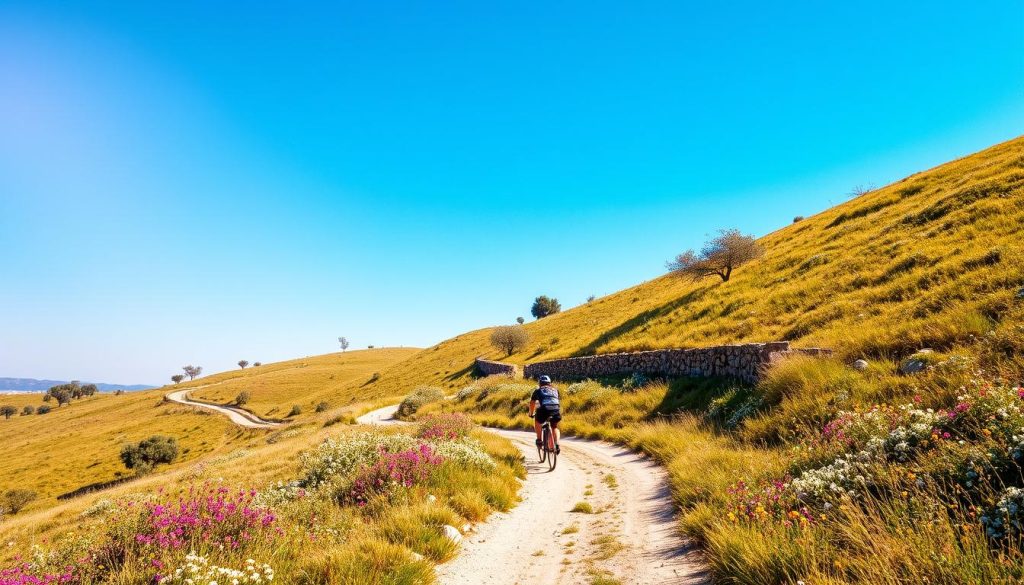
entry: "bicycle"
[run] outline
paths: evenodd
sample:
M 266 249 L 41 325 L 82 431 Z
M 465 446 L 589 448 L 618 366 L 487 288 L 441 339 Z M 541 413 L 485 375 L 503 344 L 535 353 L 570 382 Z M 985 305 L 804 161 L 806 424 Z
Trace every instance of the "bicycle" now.
M 557 448 L 558 444 L 554 439 L 551 426 L 549 421 L 545 421 L 542 425 L 542 445 L 537 445 L 539 461 L 542 463 L 547 462 L 549 466 L 549 471 L 553 471 L 557 464 L 557 460 L 558 452 Z M 550 447 L 552 443 L 556 447 Z

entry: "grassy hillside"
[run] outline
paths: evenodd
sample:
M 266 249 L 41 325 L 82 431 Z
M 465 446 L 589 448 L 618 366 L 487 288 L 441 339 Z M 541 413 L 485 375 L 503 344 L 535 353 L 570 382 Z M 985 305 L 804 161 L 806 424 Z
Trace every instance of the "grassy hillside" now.
M 35 490 L 40 497 L 15 514 L 0 513 L 0 576 L 1 582 L 73 582 L 85 585 L 153 583 L 180 570 L 184 576 L 203 583 L 229 578 L 238 583 L 266 582 L 272 570 L 275 582 L 312 584 L 433 583 L 433 565 L 451 558 L 458 548 L 445 531 L 485 519 L 493 510 L 507 510 L 514 504 L 523 470 L 518 450 L 505 440 L 476 430 L 466 418 L 441 420 L 410 428 L 378 430 L 339 424 L 350 413 L 382 398 L 368 382 L 371 373 L 407 358 L 417 350 L 388 349 L 319 356 L 214 375 L 183 386 L 206 390 L 220 389 L 232 397 L 242 389 L 251 389 L 254 403 L 263 409 L 327 401 L 331 408 L 317 414 L 312 408 L 272 431 L 238 429 L 223 416 L 162 401 L 165 389 L 117 396 L 106 394 L 80 400 L 49 413 L 0 419 L 0 441 L 5 446 L 0 468 L 0 506 L 7 505 L 7 490 Z M 122 445 L 157 433 L 174 436 L 183 448 L 180 460 L 141 477 L 130 477 L 117 458 Z M 0 396 L 0 404 L 43 404 L 39 395 Z M 128 479 L 60 500 L 55 496 L 115 478 Z
M 262 431 L 245 431 L 231 424 L 227 418 L 204 410 L 163 402 L 163 395 L 172 388 L 206 387 L 196 391 L 198 397 L 218 402 L 232 400 L 243 388 L 252 391 L 251 407 L 258 413 L 284 416 L 294 403 L 303 406 L 303 414 L 289 419 L 295 424 L 316 424 L 345 410 L 382 398 L 371 385 L 365 384 L 372 374 L 417 353 L 415 349 L 379 349 L 318 356 L 211 375 L 180 386 L 118 395 L 103 393 L 57 408 L 55 402 L 48 403 L 54 409 L 46 415 L 15 416 L 8 420 L 0 418 L 0 442 L 4 447 L 4 456 L 0 460 L 0 493 L 16 488 L 34 490 L 39 496 L 29 509 L 39 509 L 56 505 L 58 496 L 132 476 L 118 458 L 122 445 L 157 434 L 174 436 L 180 444 L 181 456 L 172 467 L 186 466 L 209 455 L 222 454 L 247 441 L 266 435 Z M 25 405 L 44 405 L 39 394 L 0 395 L 0 405 L 11 404 L 20 410 Z M 315 413 L 315 405 L 323 400 L 331 406 L 327 412 Z
M 331 410 L 363 401 L 381 399 L 372 376 L 416 354 L 420 350 L 413 348 L 383 348 L 330 354 L 281 362 L 221 373 L 178 385 L 178 389 L 196 388 L 190 394 L 191 398 L 216 403 L 232 403 L 241 391 L 248 391 L 252 397 L 245 408 L 262 417 L 293 420 L 306 420 L 313 416 L 317 405 L 325 401 Z M 287 417 L 291 408 L 296 405 L 302 409 L 302 415 Z
M 624 442 L 659 458 L 668 468 L 686 532 L 703 542 L 716 576 L 725 583 L 943 583 L 1016 582 L 1024 578 L 1020 509 L 1024 511 L 1024 392 L 1016 385 L 1024 375 L 1024 139 L 1016 139 L 869 193 L 761 238 L 766 256 L 736 272 L 730 282 L 692 282 L 666 276 L 527 325 L 532 344 L 510 359 L 518 363 L 599 352 L 784 339 L 799 345 L 834 347 L 833 360 L 794 359 L 775 367 L 759 385 L 747 386 L 724 380 L 604 380 L 563 386 L 567 431 Z M 501 379 L 473 380 L 467 368 L 476 354 L 500 359 L 483 330 L 457 337 L 415 356 L 384 373 L 383 384 L 431 384 L 460 389 L 457 401 L 429 404 L 420 413 L 455 409 L 493 426 L 528 426 L 524 412 L 530 386 Z M 900 374 L 899 364 L 924 347 L 935 351 L 916 356 L 927 368 L 916 374 Z M 857 357 L 869 360 L 863 372 L 848 365 Z
M 140 440 L 154 434 L 169 434 L 178 438 L 181 449 L 180 464 L 186 464 L 244 439 L 246 433 L 237 429 L 228 420 L 184 407 L 164 404 L 162 391 L 145 391 L 121 395 L 99 394 L 53 410 L 45 415 L 15 416 L 8 420 L 0 419 L 0 441 L 4 453 L 0 460 L 0 492 L 18 488 L 34 490 L 39 496 L 32 508 L 48 507 L 56 504 L 56 497 L 92 485 L 130 476 L 118 457 L 122 445 Z M 39 394 L 0 397 L 0 404 L 43 405 Z

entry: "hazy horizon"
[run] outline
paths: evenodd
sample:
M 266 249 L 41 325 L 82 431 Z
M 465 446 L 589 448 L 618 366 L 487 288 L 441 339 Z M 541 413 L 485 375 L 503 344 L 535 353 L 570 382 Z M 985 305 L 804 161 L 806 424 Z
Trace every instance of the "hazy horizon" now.
M 268 362 L 338 351 L 337 336 L 347 336 L 355 350 L 370 345 L 427 347 L 459 333 L 526 317 L 537 294 L 555 296 L 566 308 L 664 274 L 664 262 L 722 227 L 760 236 L 841 202 L 858 186 L 881 185 L 1017 136 L 1024 127 L 1024 46 L 1016 2 L 930 4 L 928 10 L 882 2 L 842 5 L 750 3 L 691 7 L 668 2 L 627 7 L 609 2 L 460 6 L 426 4 L 378 5 L 228 6 L 186 2 L 163 6 L 14 0 L 0 10 L 0 376 L 161 384 L 188 363 L 210 373 L 233 368 L 239 359 Z

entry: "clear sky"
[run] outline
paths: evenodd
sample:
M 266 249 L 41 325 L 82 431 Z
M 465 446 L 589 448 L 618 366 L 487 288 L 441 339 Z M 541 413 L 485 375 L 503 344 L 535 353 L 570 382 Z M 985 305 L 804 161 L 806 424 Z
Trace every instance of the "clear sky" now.
M 663 274 L 665 261 L 722 226 L 761 235 L 841 201 L 855 185 L 881 184 L 1024 133 L 1024 9 L 1019 1 L 845 2 L 336 2 L 312 3 L 7 1 L 0 4 L 0 375 L 160 384 L 187 362 L 222 371 L 239 359 L 270 361 L 333 351 L 341 334 L 359 348 L 369 344 L 426 346 L 466 330 L 527 318 L 533 296 L 555 295 L 565 308 Z

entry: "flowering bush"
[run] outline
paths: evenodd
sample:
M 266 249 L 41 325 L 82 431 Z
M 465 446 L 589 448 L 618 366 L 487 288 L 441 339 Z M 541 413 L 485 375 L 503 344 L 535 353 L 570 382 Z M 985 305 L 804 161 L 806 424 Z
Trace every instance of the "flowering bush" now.
M 71 583 L 77 583 L 78 579 L 73 568 L 69 568 L 61 572 L 56 573 L 40 572 L 36 570 L 28 563 L 24 563 L 7 569 L 0 569 L 0 585 L 45 585 Z
M 473 421 L 466 415 L 459 413 L 445 413 L 441 414 L 432 414 L 421 419 L 417 433 L 418 437 L 429 440 L 455 440 L 465 438 L 474 427 Z
M 167 576 L 158 576 L 157 582 L 161 584 L 170 583 L 180 583 L 188 585 L 197 584 L 209 584 L 222 583 L 234 585 L 252 585 L 272 582 L 274 578 L 274 572 L 270 565 L 257 563 L 252 559 L 247 559 L 244 569 L 232 569 L 211 564 L 207 558 L 197 554 L 191 553 L 186 556 L 184 565 L 176 569 Z
M 480 443 L 470 438 L 459 441 L 446 441 L 433 443 L 434 452 L 445 460 L 461 467 L 474 467 L 486 470 L 491 470 L 495 468 L 496 464 L 492 457 L 488 454 Z
M 984 515 L 980 519 L 988 537 L 998 539 L 1010 536 L 1018 536 L 1024 533 L 1024 489 L 1011 487 L 1005 490 L 996 505 Z
M 341 477 L 350 476 L 359 468 L 373 464 L 383 453 L 399 452 L 413 447 L 419 442 L 409 435 L 371 431 L 336 438 L 327 438 L 313 450 L 302 454 L 300 459 L 303 475 L 300 481 L 304 488 L 315 488 Z
M 421 444 L 417 447 L 394 453 L 383 453 L 375 463 L 360 470 L 353 482 L 348 498 L 358 504 L 365 504 L 372 495 L 379 494 L 390 494 L 399 488 L 408 488 L 426 480 L 438 465 L 443 462 L 443 458 L 435 453 L 428 444 Z
M 255 490 L 232 491 L 227 488 L 205 485 L 200 488 L 193 487 L 173 501 L 144 502 L 141 521 L 137 523 L 133 541 L 143 546 L 167 549 L 194 548 L 201 545 L 215 545 L 235 549 L 247 542 L 260 537 L 276 535 L 275 526 L 276 517 L 271 509 L 258 506 L 255 501 L 257 494 Z

